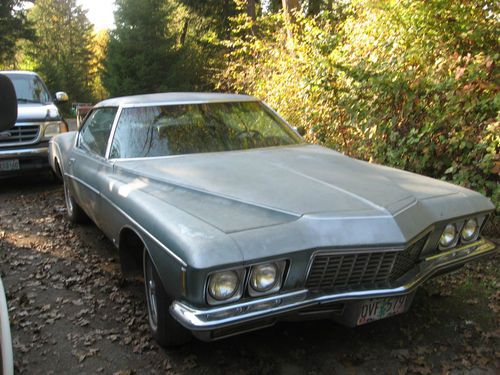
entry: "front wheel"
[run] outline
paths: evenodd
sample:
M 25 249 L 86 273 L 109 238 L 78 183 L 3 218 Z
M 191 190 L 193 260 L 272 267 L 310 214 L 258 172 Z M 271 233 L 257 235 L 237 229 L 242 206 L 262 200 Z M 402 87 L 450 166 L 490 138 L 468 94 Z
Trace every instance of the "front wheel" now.
M 70 221 L 75 224 L 80 223 L 84 223 L 88 221 L 88 217 L 83 210 L 75 201 L 71 193 L 66 179 L 64 179 L 64 190 L 65 200 L 67 211 L 67 216 Z
M 153 336 L 158 343 L 164 347 L 168 347 L 179 346 L 190 341 L 191 337 L 190 332 L 183 327 L 170 315 L 169 308 L 172 301 L 166 293 L 162 283 L 147 251 L 144 248 L 144 276 L 145 288 L 150 328 Z

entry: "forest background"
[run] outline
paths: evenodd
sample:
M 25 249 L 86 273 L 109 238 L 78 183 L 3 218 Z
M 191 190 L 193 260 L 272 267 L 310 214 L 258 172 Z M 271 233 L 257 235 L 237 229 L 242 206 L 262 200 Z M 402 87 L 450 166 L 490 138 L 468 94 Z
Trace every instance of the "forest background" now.
M 0 69 L 34 70 L 43 77 L 51 91 L 63 90 L 69 93 L 71 102 L 94 102 L 112 96 L 171 91 L 219 91 L 251 94 L 267 102 L 294 126 L 304 131 L 306 139 L 360 159 L 393 166 L 466 186 L 489 196 L 497 208 L 497 218 L 493 230 L 499 234 L 500 190 L 500 76 L 499 72 L 500 2 L 492 0 L 169 0 L 115 0 L 115 29 L 95 32 L 85 10 L 73 0 L 3 0 L 0 4 Z

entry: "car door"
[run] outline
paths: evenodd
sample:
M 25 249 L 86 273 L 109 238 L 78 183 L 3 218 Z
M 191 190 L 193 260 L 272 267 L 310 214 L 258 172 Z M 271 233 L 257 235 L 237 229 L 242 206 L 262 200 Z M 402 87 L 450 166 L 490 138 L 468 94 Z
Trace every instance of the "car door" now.
M 112 165 L 105 157 L 109 138 L 118 107 L 103 107 L 94 109 L 87 117 L 78 135 L 77 143 L 70 154 L 68 162 L 69 166 L 69 173 L 71 177 L 71 187 L 74 197 L 79 205 L 99 227 L 102 221 L 99 214 L 101 202 L 100 195 L 103 190 L 106 186 L 106 176 L 112 172 Z

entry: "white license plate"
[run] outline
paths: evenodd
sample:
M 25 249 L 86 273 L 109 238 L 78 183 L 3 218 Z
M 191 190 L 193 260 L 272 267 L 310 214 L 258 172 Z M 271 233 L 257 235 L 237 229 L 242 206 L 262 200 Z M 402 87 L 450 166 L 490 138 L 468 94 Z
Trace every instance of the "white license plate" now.
M 10 171 L 19 170 L 20 168 L 19 160 L 17 159 L 11 159 L 7 160 L 0 160 L 0 171 Z
M 373 299 L 367 300 L 362 303 L 360 314 L 358 318 L 357 325 L 361 325 L 395 315 L 402 313 L 405 309 L 406 300 L 407 296 L 400 296 L 396 297 L 377 299 Z

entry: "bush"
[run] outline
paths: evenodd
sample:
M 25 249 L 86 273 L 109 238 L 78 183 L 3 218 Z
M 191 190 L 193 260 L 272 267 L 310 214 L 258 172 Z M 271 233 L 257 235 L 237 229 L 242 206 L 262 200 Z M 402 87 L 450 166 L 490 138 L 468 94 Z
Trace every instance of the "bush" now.
M 217 78 L 220 88 L 252 94 L 266 101 L 293 124 L 307 128 L 309 139 L 340 151 L 353 157 L 393 166 L 454 182 L 481 192 L 492 198 L 498 210 L 500 201 L 498 154 L 500 139 L 500 107 L 498 57 L 496 35 L 500 34 L 499 26 L 494 16 L 499 10 L 495 2 L 429 1 L 407 1 L 397 2 L 377 2 L 355 1 L 328 12 L 322 12 L 315 20 L 296 13 L 294 25 L 288 25 L 282 14 L 270 14 L 259 18 L 251 31 L 251 20 L 243 14 L 234 18 L 233 36 L 228 43 L 227 67 Z

